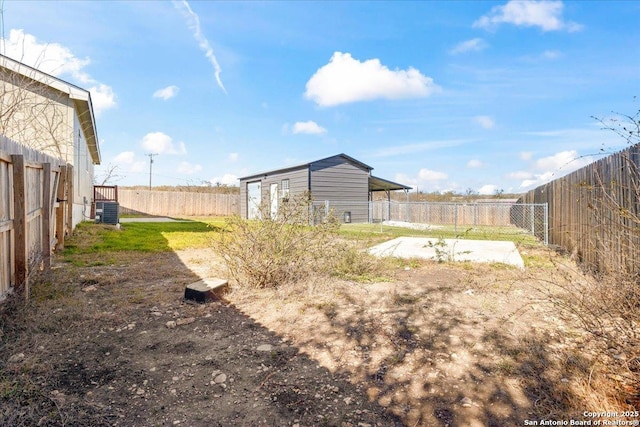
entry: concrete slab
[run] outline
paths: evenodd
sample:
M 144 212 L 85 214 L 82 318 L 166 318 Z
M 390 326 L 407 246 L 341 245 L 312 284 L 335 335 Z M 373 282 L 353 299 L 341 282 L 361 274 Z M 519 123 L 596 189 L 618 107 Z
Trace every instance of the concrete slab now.
M 403 258 L 419 258 L 450 261 L 465 261 L 491 263 L 501 263 L 513 265 L 524 270 L 524 263 L 514 243 L 506 241 L 489 241 L 454 239 L 444 239 L 412 237 L 400 237 L 370 248 L 370 253 L 377 256 L 391 256 Z

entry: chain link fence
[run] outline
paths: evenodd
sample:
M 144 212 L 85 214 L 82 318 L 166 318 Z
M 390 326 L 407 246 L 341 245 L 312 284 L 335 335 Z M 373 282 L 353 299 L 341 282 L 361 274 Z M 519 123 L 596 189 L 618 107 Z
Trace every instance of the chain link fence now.
M 313 206 L 313 213 L 314 222 L 322 221 L 330 211 L 342 223 L 408 223 L 416 228 L 429 229 L 441 229 L 462 234 L 468 231 L 484 231 L 488 234 L 506 234 L 510 235 L 525 234 L 532 235 L 546 244 L 548 243 L 548 211 L 547 204 L 522 204 L 510 202 L 474 202 L 465 203 L 373 201 L 367 202 L 326 201 L 314 201 Z

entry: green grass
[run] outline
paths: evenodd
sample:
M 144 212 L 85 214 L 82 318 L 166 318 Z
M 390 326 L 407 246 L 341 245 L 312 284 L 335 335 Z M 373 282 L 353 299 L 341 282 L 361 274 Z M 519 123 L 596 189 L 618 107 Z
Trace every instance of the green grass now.
M 78 225 L 72 238 L 65 242 L 65 256 L 79 255 L 83 254 L 125 251 L 152 252 L 161 252 L 193 248 L 200 248 L 209 247 L 211 239 L 215 237 L 221 228 L 218 224 L 222 224 L 224 220 L 216 220 L 209 223 L 199 221 L 177 222 L 166 222 L 148 223 L 142 222 L 122 223 L 120 229 L 113 226 L 84 222 Z
M 525 233 L 521 230 L 514 227 L 490 227 L 486 226 L 470 227 L 458 227 L 457 229 L 452 226 L 442 226 L 429 230 L 418 230 L 407 228 L 364 223 L 366 224 L 343 224 L 340 228 L 340 233 L 343 237 L 357 239 L 363 239 L 375 241 L 384 240 L 407 236 L 452 239 L 459 238 L 463 239 L 484 240 L 512 241 L 525 244 L 536 244 L 540 242 L 533 236 Z
M 112 262 L 105 257 L 98 261 L 78 256 L 95 254 L 116 253 L 132 251 L 153 253 L 187 249 L 207 248 L 211 246 L 211 240 L 216 238 L 225 227 L 225 217 L 198 217 L 182 222 L 138 222 L 122 223 L 120 229 L 113 226 L 88 222 L 84 222 L 78 225 L 72 238 L 66 240 L 64 254 L 67 262 L 78 262 L 83 265 L 91 262 L 99 264 Z M 510 228 L 489 227 L 454 230 L 452 226 L 428 230 L 416 230 L 407 228 L 386 226 L 378 224 L 342 224 L 339 233 L 342 238 L 361 241 L 361 245 L 368 246 L 387 240 L 403 236 L 412 236 L 442 238 L 460 238 L 484 240 L 509 240 L 524 244 L 539 245 L 538 241 L 532 236 L 518 232 L 518 229 Z

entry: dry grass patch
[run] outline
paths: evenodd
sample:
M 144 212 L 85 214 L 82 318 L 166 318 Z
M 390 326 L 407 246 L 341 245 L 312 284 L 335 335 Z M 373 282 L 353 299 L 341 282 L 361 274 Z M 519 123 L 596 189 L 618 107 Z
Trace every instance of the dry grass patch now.
M 602 370 L 613 359 L 594 349 L 591 337 L 576 319 L 561 312 L 551 302 L 562 296 L 560 287 L 544 295 L 536 285 L 549 277 L 549 266 L 531 268 L 525 272 L 480 265 L 471 270 L 456 264 L 427 263 L 417 268 L 396 267 L 386 282 L 364 283 L 335 279 L 310 280 L 287 286 L 250 292 L 236 290 L 231 296 L 233 303 L 257 321 L 282 335 L 330 370 L 348 373 L 353 381 L 364 384 L 369 397 L 399 416 L 408 425 L 436 426 L 445 425 L 522 425 L 524 419 L 581 419 L 583 410 L 621 410 L 631 408 L 628 403 L 614 398 L 616 385 L 611 380 L 611 373 L 619 369 Z
M 339 224 L 330 212 L 326 213 L 315 210 L 307 194 L 291 198 L 280 206 L 277 216 L 272 216 L 269 203 L 263 203 L 260 209 L 260 220 L 247 220 L 237 216 L 226 218 L 226 232 L 222 233 L 219 238 L 212 241 L 213 249 L 226 264 L 230 276 L 240 286 L 247 286 L 251 288 L 274 288 L 294 283 L 309 276 L 327 276 L 332 275 L 366 281 L 376 277 L 380 269 L 380 262 L 355 243 L 338 238 Z

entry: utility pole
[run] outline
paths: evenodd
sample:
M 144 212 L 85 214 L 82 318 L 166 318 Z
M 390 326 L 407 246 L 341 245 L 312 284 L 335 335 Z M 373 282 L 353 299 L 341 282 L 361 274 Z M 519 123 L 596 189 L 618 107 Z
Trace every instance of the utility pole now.
M 152 186 L 152 173 L 153 157 L 158 155 L 158 153 L 151 153 L 146 155 L 149 156 L 150 160 L 149 180 L 149 190 L 151 190 Z

